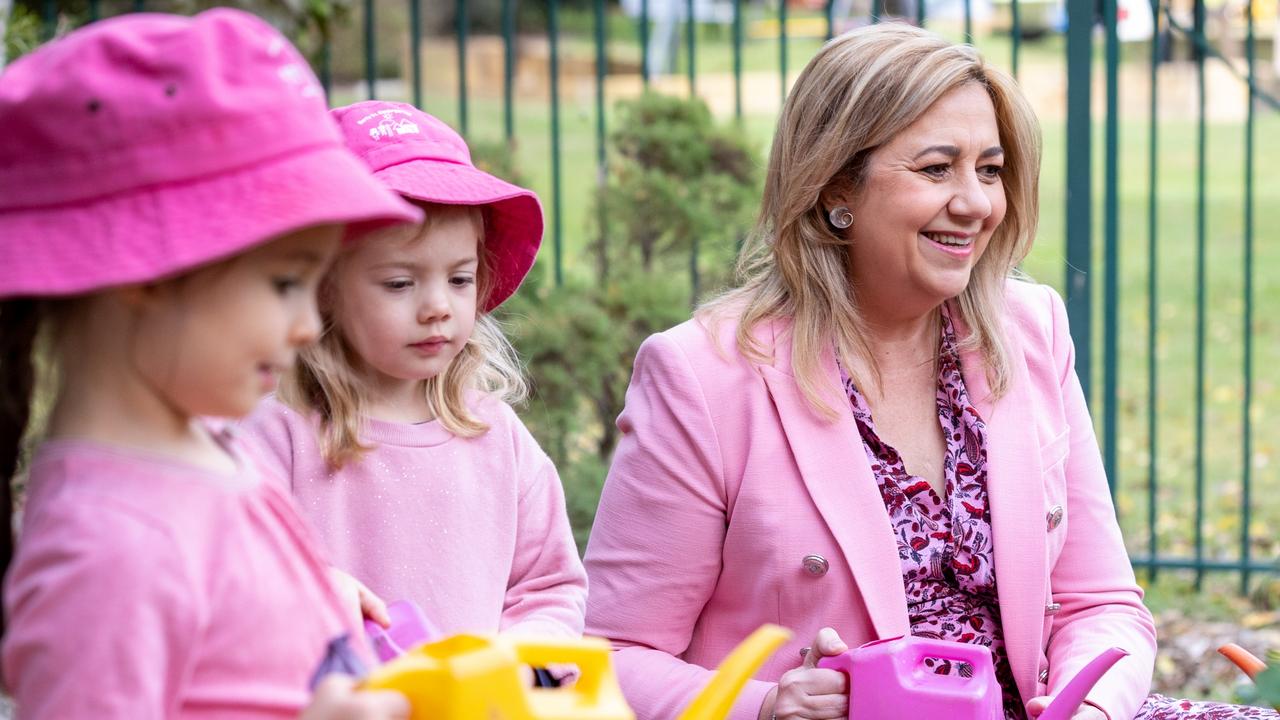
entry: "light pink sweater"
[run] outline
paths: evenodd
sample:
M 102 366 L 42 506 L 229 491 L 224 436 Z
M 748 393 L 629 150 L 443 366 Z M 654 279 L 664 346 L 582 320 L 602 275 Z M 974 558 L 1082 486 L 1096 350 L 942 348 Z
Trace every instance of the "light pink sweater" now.
M 250 461 L 239 455 L 240 473 L 227 477 L 155 455 L 82 441 L 61 440 L 43 443 L 31 465 L 29 498 L 14 563 L 6 580 L 5 603 L 8 627 L 3 643 L 4 680 L 23 719 L 80 718 L 115 720 L 294 718 L 309 699 L 308 682 L 333 637 L 352 632 L 310 534 L 285 493 L 273 483 L 263 483 Z
M 376 447 L 364 457 L 334 472 L 328 469 L 318 446 L 316 420 L 296 412 L 274 398 L 265 399 L 244 426 L 264 444 L 264 462 L 276 465 L 289 480 L 300 510 L 315 524 L 336 566 L 358 578 L 385 600 L 411 599 L 420 604 L 432 622 L 447 634 L 508 631 L 566 636 L 580 635 L 584 621 L 586 579 L 567 520 L 563 490 L 554 466 L 508 404 L 479 394 L 472 396 L 471 410 L 491 428 L 478 438 L 457 438 L 437 422 L 413 425 L 367 420 L 361 440 Z

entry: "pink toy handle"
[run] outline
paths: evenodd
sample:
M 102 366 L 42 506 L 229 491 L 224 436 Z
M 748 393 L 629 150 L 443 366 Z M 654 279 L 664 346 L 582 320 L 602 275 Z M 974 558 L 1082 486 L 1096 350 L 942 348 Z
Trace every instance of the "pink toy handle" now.
M 989 662 L 992 658 L 990 650 L 984 646 L 953 642 L 935 641 L 924 638 L 917 638 L 903 649 L 903 659 L 909 667 L 917 668 L 923 665 L 926 659 L 933 658 L 963 662 L 975 667 L 984 662 Z M 839 655 L 820 658 L 816 667 L 836 670 L 849 674 L 853 664 L 853 655 L 863 648 L 858 648 L 845 651 Z M 894 638 L 871 642 L 861 647 L 896 640 L 901 638 Z
M 392 660 L 418 644 L 438 639 L 441 635 L 440 631 L 426 618 L 425 614 L 417 604 L 407 599 L 389 603 L 387 610 L 391 620 L 391 626 L 385 629 L 372 620 L 365 620 L 365 631 L 379 660 L 385 662 Z

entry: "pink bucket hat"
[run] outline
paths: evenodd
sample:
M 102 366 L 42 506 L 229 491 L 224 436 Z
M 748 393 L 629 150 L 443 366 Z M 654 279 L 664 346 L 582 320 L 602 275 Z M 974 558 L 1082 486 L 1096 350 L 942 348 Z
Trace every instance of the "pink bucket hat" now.
M 513 185 L 475 168 L 465 141 L 450 126 L 409 104 L 380 101 L 365 101 L 332 110 L 350 150 L 367 164 L 377 178 L 400 194 L 419 201 L 453 205 L 488 205 L 485 245 L 494 270 L 494 284 L 484 310 L 494 309 L 516 291 L 533 264 L 543 233 L 542 209 L 535 192 Z
M 274 237 L 319 224 L 349 224 L 355 233 L 384 224 L 420 220 L 421 212 L 386 189 L 347 150 L 326 108 L 323 92 L 298 50 L 268 24 L 239 10 L 214 9 L 191 18 L 152 14 L 127 15 L 93 24 L 16 61 L 0 77 L 0 296 L 74 294 L 121 284 L 156 280 L 242 252 Z

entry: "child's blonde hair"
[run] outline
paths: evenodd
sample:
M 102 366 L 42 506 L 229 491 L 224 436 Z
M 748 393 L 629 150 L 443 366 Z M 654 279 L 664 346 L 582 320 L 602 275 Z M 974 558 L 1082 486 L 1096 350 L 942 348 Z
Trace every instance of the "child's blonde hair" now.
M 484 245 L 485 212 L 483 206 L 449 205 L 416 202 L 426 214 L 414 237 L 419 242 L 437 224 L 456 219 L 467 219 L 477 232 L 480 260 L 477 275 L 477 316 L 473 331 L 463 348 L 444 371 L 423 381 L 427 403 L 434 416 L 447 430 L 461 437 L 478 437 L 490 428 L 467 408 L 468 392 L 484 392 L 511 404 L 523 401 L 528 391 L 517 355 L 495 319 L 482 310 L 493 285 L 492 266 Z M 364 408 L 362 383 L 355 368 L 360 360 L 336 323 L 336 309 L 341 300 L 335 285 L 341 256 L 323 280 L 320 291 L 320 310 L 324 326 L 319 341 L 300 352 L 298 363 L 280 385 L 280 398 L 287 404 L 302 412 L 314 411 L 319 414 L 321 451 L 327 463 L 335 469 L 357 460 L 371 448 L 359 440 Z

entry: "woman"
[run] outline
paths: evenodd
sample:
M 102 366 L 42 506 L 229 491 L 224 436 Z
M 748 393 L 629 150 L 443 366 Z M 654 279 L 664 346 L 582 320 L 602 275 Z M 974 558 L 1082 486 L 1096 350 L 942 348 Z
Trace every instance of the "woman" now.
M 1081 719 L 1179 716 L 1172 701 L 1147 697 L 1156 648 L 1154 628 L 1125 552 L 1073 358 L 1063 302 L 1051 289 L 1010 278 L 1029 249 L 1036 228 L 1040 130 L 1014 81 L 985 65 L 974 51 L 910 26 L 883 25 L 859 29 L 827 44 L 801 74 L 781 116 L 770 159 L 759 231 L 742 263 L 744 284 L 706 305 L 693 320 L 649 339 L 640 350 L 619 428 L 623 431 L 586 554 L 590 586 L 586 632 L 611 638 L 625 692 L 641 718 L 673 718 L 732 647 L 760 624 L 773 621 L 795 630 L 797 639 L 773 657 L 739 697 L 731 718 L 844 718 L 850 703 L 843 675 L 816 667 L 816 659 L 874 639 L 913 634 L 983 644 L 992 649 L 1008 719 L 1036 715 L 1082 666 L 1105 648 L 1118 645 L 1130 653 L 1097 684 L 1075 716 Z

